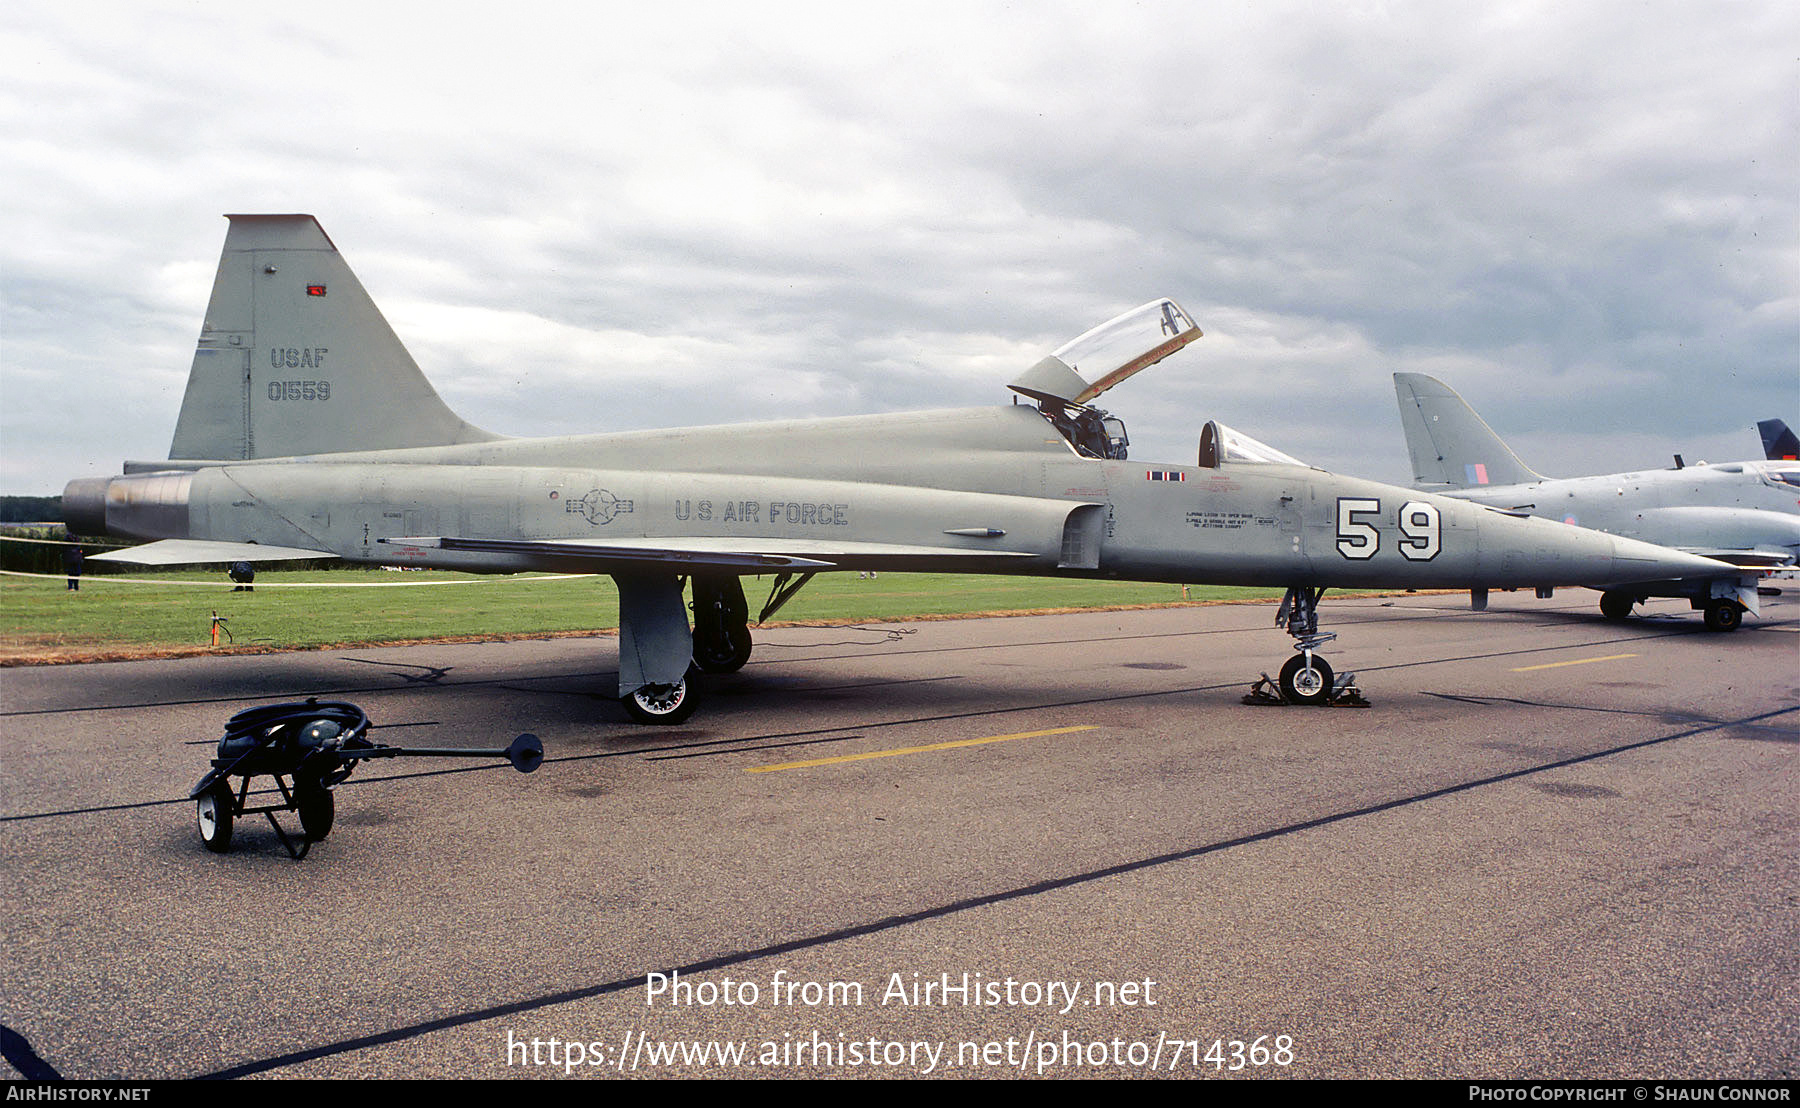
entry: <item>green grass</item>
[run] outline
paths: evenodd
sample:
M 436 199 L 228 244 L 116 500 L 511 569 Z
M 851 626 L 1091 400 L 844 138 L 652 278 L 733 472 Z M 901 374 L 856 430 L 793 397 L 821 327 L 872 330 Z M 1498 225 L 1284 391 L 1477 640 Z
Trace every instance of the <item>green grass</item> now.
M 68 592 L 60 579 L 0 577 L 0 662 L 56 658 L 101 657 L 209 646 L 212 613 L 227 617 L 220 644 L 246 648 L 295 648 L 456 638 L 502 638 L 611 629 L 618 623 L 617 594 L 609 577 L 553 578 L 536 575 L 498 576 L 350 569 L 313 572 L 259 571 L 254 592 L 235 592 L 217 571 L 85 576 L 78 592 Z M 942 574 L 884 574 L 874 580 L 838 572 L 818 576 L 771 620 L 801 622 L 880 620 L 1022 610 L 1083 609 L 1279 596 L 1282 590 L 1192 586 L 1184 599 L 1179 585 Z M 744 579 L 752 617 L 759 612 L 774 578 Z

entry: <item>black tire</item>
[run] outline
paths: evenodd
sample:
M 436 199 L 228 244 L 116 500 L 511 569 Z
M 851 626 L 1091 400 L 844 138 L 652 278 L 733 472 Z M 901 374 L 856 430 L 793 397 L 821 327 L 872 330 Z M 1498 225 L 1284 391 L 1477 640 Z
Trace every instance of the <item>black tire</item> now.
M 295 801 L 302 830 L 309 842 L 322 841 L 327 837 L 334 823 L 335 813 L 334 793 L 328 789 L 317 785 L 295 786 Z
M 208 850 L 217 853 L 229 852 L 233 831 L 233 821 L 234 795 L 226 782 L 222 780 L 196 799 L 196 816 L 201 840 Z
M 1708 604 L 1704 612 L 1704 624 L 1711 630 L 1719 632 L 1728 632 L 1736 630 L 1741 624 L 1744 609 L 1735 601 L 1715 600 Z
M 1620 621 L 1630 618 L 1636 599 L 1632 594 L 1617 590 L 1609 590 L 1602 594 L 1599 605 L 1603 615 L 1607 620 Z
M 1282 668 L 1279 679 L 1282 696 L 1290 703 L 1303 706 L 1322 706 L 1329 702 L 1332 692 L 1334 675 L 1332 669 L 1322 658 L 1315 654 L 1309 659 L 1305 654 L 1295 654 Z
M 681 723 L 692 715 L 697 706 L 697 695 L 693 683 L 685 677 L 674 685 L 646 685 L 621 699 L 628 714 L 639 723 L 655 725 L 672 725 Z
M 738 671 L 748 662 L 753 650 L 753 641 L 749 629 L 741 624 L 730 627 L 723 638 L 696 636 L 694 648 L 694 664 L 703 672 L 711 674 L 726 674 Z

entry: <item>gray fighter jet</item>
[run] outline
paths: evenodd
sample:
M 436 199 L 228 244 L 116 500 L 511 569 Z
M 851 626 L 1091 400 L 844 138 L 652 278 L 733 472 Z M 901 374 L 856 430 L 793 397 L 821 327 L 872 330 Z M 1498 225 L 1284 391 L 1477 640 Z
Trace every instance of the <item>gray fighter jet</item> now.
M 743 665 L 753 649 L 742 577 L 773 575 L 764 621 L 818 571 L 915 570 L 1286 586 L 1276 622 L 1299 641 L 1279 680 L 1290 703 L 1323 704 L 1344 687 L 1321 656 L 1316 602 L 1326 587 L 1488 588 L 1543 584 L 1630 588 L 1729 569 L 1688 554 L 1317 470 L 1212 422 L 1202 429 L 1198 465 L 1128 462 L 1125 424 L 1091 405 L 1100 392 L 1196 340 L 1201 332 L 1173 300 L 1156 300 L 1093 329 L 1034 365 L 1010 387 L 1028 401 L 973 409 L 530 439 L 505 438 L 465 423 L 440 400 L 316 221 L 307 215 L 233 215 L 168 461 L 126 463 L 124 476 L 70 482 L 63 503 L 72 530 L 158 540 L 108 557 L 144 563 L 337 557 L 356 562 L 488 572 L 587 571 L 612 575 L 620 594 L 619 694 L 631 716 L 645 722 L 676 723 L 693 711 L 698 690 L 690 671 L 729 672 Z
M 1526 466 L 1452 388 L 1425 374 L 1394 374 L 1398 407 L 1418 488 L 1499 508 L 1668 546 L 1733 564 L 1746 571 L 1765 571 L 1793 565 L 1800 554 L 1800 463 L 1762 460 L 1686 465 L 1677 454 L 1675 468 L 1562 479 L 1547 479 Z M 1625 619 L 1636 604 L 1651 596 L 1686 597 L 1713 630 L 1736 630 L 1746 609 L 1755 611 L 1755 590 L 1744 587 L 1745 577 L 1702 574 L 1677 581 L 1603 587 L 1599 608 L 1610 619 Z

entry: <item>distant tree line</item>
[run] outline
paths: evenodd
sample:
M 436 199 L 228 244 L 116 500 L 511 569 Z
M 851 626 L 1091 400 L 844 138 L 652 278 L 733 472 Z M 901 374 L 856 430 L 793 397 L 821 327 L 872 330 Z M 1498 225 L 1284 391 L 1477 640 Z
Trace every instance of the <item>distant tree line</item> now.
M 0 523 L 53 523 L 61 520 L 61 496 L 42 497 L 26 496 L 0 496 Z
M 9 539 L 48 540 L 44 541 L 0 541 L 0 569 L 30 573 L 60 573 L 64 571 L 64 546 L 56 544 L 69 538 L 61 522 L 61 497 L 0 496 L 0 533 Z M 40 526 L 14 526 L 18 524 L 36 524 Z
M 0 534 L 6 541 L 0 541 L 0 569 L 16 572 L 47 574 L 59 574 L 65 571 L 64 555 L 71 538 L 62 525 L 38 526 L 25 526 L 0 523 Z M 111 540 L 97 540 L 95 545 L 83 545 L 84 554 L 96 553 L 117 544 Z M 108 572 L 107 563 L 101 563 L 90 568 L 84 566 L 84 572 Z

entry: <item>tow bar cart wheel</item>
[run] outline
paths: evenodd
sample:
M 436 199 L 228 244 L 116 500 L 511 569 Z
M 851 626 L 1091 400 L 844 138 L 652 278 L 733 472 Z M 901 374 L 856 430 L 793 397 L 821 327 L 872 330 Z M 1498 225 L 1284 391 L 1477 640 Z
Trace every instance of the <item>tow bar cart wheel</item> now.
M 229 851 L 233 829 L 234 797 L 227 783 L 222 781 L 200 794 L 196 801 L 197 822 L 201 840 L 208 850 L 218 853 Z
M 318 785 L 298 785 L 295 790 L 295 801 L 302 829 L 308 841 L 315 842 L 325 840 L 334 823 L 335 807 L 333 791 Z

